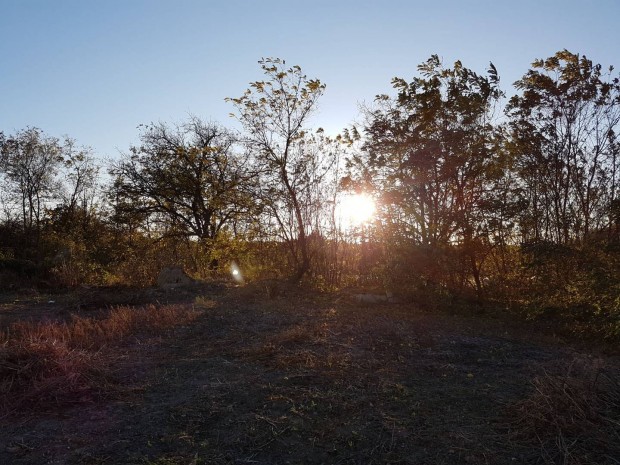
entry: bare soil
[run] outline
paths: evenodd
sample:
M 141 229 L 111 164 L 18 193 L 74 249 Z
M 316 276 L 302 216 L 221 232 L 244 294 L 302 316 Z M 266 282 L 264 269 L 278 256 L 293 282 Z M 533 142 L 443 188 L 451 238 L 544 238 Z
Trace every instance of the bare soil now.
M 620 464 L 620 361 L 617 356 L 578 349 L 537 332 L 536 327 L 517 327 L 505 319 L 450 314 L 450 309 L 427 311 L 408 304 L 361 305 L 335 295 L 314 295 L 292 290 L 271 300 L 257 289 L 210 286 L 181 291 L 144 291 L 138 296 L 128 292 L 122 303 L 180 302 L 204 311 L 195 323 L 157 336 L 136 337 L 108 350 L 113 359 L 115 385 L 104 398 L 78 399 L 72 404 L 39 406 L 4 416 L 0 421 L 0 464 L 500 464 Z M 99 295 L 93 290 L 86 296 L 30 296 L 30 300 L 5 297 L 0 304 L 0 322 L 5 325 L 20 318 L 61 319 L 72 313 L 105 311 L 105 305 L 97 305 L 97 299 L 108 300 L 110 291 Z

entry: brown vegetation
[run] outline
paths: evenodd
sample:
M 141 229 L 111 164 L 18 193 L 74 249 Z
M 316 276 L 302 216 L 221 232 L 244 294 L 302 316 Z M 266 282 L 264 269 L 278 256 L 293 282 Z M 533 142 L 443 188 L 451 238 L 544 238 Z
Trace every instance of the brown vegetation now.
M 574 360 L 567 366 L 553 367 L 556 371 L 560 369 L 566 370 L 557 374 L 551 374 L 546 371 L 532 379 L 533 392 L 526 398 L 515 403 L 512 407 L 515 418 L 509 429 L 509 434 L 515 445 L 525 449 L 534 444 L 538 444 L 537 452 L 530 452 L 531 460 L 536 457 L 544 463 L 585 464 L 614 463 L 617 459 L 619 451 L 617 447 L 609 447 L 620 439 L 620 384 L 615 373 L 609 371 L 602 359 L 586 357 Z
M 243 130 L 242 134 L 195 118 L 177 126 L 162 123 L 140 126 L 140 141 L 111 166 L 109 182 L 99 182 L 99 165 L 91 150 L 31 128 L 0 135 L 0 400 L 1 430 L 0 463 L 249 463 L 618 464 L 618 362 L 609 356 L 591 361 L 575 350 L 580 343 L 590 351 L 617 350 L 620 332 L 620 78 L 584 57 L 564 50 L 535 63 L 515 85 L 516 94 L 506 103 L 496 67 L 477 74 L 458 61 L 448 68 L 435 54 L 419 66 L 412 80 L 393 79 L 394 95 L 381 95 L 362 113 L 362 123 L 332 137 L 306 126 L 326 86 L 276 57 L 259 61 L 264 75 L 238 98 L 228 99 Z M 374 215 L 357 224 L 339 219 L 338 206 L 350 194 L 362 194 L 376 203 Z M 57 431 L 76 431 L 68 451 Z M 85 419 L 72 405 L 85 409 L 102 423 Z M 31 433 L 10 422 L 18 419 L 41 433 Z
M 101 320 L 78 319 L 66 325 L 25 325 L 33 347 L 52 336 L 63 341 L 61 356 L 38 352 L 21 362 L 31 370 L 27 380 L 41 389 L 30 393 L 32 403 L 12 404 L 12 414 L 0 421 L 0 462 L 20 464 L 54 462 L 71 464 L 104 462 L 136 464 L 321 463 L 554 464 L 614 464 L 619 452 L 617 432 L 620 367 L 616 358 L 600 355 L 593 359 L 536 331 L 534 324 L 520 329 L 508 320 L 423 310 L 415 305 L 380 303 L 362 306 L 336 295 L 309 293 L 294 287 L 287 296 L 269 297 L 261 286 L 235 287 L 221 296 L 198 289 L 175 296 L 185 304 L 123 308 Z M 125 334 L 122 361 L 123 376 L 117 371 L 119 342 L 106 334 Z M 193 319 L 192 324 L 169 333 L 156 332 L 186 318 Z M 128 328 L 148 333 L 136 340 Z M 71 367 L 61 373 L 55 360 Z M 198 317 L 188 310 L 193 306 L 203 311 Z M 93 367 L 105 367 L 101 377 Z
M 198 312 L 186 306 L 176 305 L 150 305 L 143 307 L 115 307 L 103 318 L 73 316 L 69 322 L 37 322 L 17 321 L 0 333 L 0 412 L 14 412 L 26 403 L 30 409 L 44 409 L 69 402 L 82 402 L 84 397 L 90 398 L 104 392 L 107 384 L 112 381 L 113 359 L 113 348 L 128 337 L 161 332 L 172 327 L 189 323 L 196 318 Z

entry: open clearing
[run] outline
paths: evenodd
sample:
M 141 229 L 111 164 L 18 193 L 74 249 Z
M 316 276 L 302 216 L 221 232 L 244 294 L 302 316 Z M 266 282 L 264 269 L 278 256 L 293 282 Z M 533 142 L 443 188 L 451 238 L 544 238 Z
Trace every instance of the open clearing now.
M 408 304 L 359 305 L 337 295 L 310 296 L 298 291 L 272 300 L 241 288 L 205 287 L 188 291 L 144 292 L 132 302 L 184 305 L 198 309 L 201 315 L 191 324 L 160 333 L 126 338 L 121 343 L 100 350 L 110 359 L 112 383 L 100 393 L 60 405 L 28 403 L 0 419 L 0 464 L 387 464 L 620 464 L 620 361 L 617 356 L 589 353 L 536 333 L 534 325 L 516 328 L 502 320 L 424 310 Z M 5 299 L 0 305 L 3 324 L 23 318 L 61 318 L 77 308 L 71 298 L 59 296 L 53 303 Z M 98 313 L 95 294 L 78 312 Z

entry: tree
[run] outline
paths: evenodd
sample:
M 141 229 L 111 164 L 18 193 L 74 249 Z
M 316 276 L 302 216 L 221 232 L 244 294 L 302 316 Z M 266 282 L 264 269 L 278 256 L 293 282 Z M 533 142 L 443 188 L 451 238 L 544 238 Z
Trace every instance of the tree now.
M 63 161 L 63 147 L 58 138 L 47 136 L 38 128 L 27 128 L 11 136 L 3 138 L 0 150 L 0 170 L 4 173 L 12 191 L 18 195 L 23 229 L 28 236 L 33 233 L 38 244 L 45 206 L 58 195 L 59 185 L 56 177 Z
M 520 177 L 527 204 L 521 216 L 522 235 L 525 242 L 549 242 L 563 245 L 585 240 L 591 232 L 612 226 L 615 206 L 618 200 L 619 162 L 618 128 L 620 121 L 620 80 L 611 76 L 614 67 L 609 67 L 609 74 L 604 76 L 601 65 L 594 64 L 586 57 L 563 50 L 548 58 L 534 61 L 531 68 L 515 85 L 522 93 L 513 97 L 508 105 L 508 114 L 511 119 L 511 147 L 518 164 Z
M 63 171 L 65 174 L 65 180 L 61 195 L 64 208 L 72 214 L 79 209 L 86 213 L 94 201 L 96 194 L 99 167 L 96 163 L 92 153 L 91 149 L 84 147 L 77 147 L 76 143 L 73 139 L 67 138 L 64 144 L 64 162 Z
M 54 230 L 59 234 L 68 237 L 79 238 L 86 230 L 92 217 L 99 214 L 96 207 L 99 191 L 98 175 L 100 168 L 97 164 L 91 149 L 87 147 L 79 147 L 73 139 L 66 137 L 62 146 L 62 161 L 59 167 L 58 191 L 56 196 L 57 204 L 54 209 L 48 209 L 48 217 Z
M 394 243 L 406 242 L 430 253 L 434 264 L 438 263 L 438 252 L 459 246 L 479 296 L 482 291 L 480 272 L 484 255 L 484 247 L 489 245 L 490 228 L 494 226 L 489 215 L 493 189 L 503 172 L 498 167 L 501 162 L 501 139 L 493 123 L 493 112 L 503 94 L 499 88 L 499 77 L 492 63 L 487 76 L 481 76 L 466 68 L 458 60 L 452 69 L 444 67 L 435 54 L 417 68 L 423 77 L 416 77 L 410 82 L 396 77 L 392 82 L 397 92 L 396 97 L 378 96 L 376 108 L 367 110 L 366 139 L 364 147 L 366 168 L 378 182 L 383 195 L 383 203 L 388 210 L 386 221 L 394 225 L 391 229 Z
M 317 79 L 308 79 L 299 66 L 286 68 L 284 60 L 270 58 L 259 61 L 267 80 L 253 82 L 241 97 L 227 99 L 237 108 L 236 116 L 245 130 L 245 141 L 254 156 L 261 178 L 263 203 L 272 213 L 283 236 L 288 237 L 288 230 L 292 233 L 288 241 L 295 266 L 293 280 L 300 280 L 310 269 L 311 260 L 308 239 L 312 225 L 304 211 L 303 194 L 319 182 L 321 176 L 312 168 L 321 164 L 316 161 L 321 152 L 316 144 L 307 141 L 308 132 L 305 126 L 326 86 Z M 288 228 L 289 217 L 295 227 L 292 231 Z
M 240 216 L 255 208 L 249 187 L 252 176 L 243 160 L 234 152 L 235 138 L 230 132 L 216 124 L 203 122 L 194 118 L 182 125 L 172 128 L 162 123 L 142 126 L 141 145 L 131 147 L 130 154 L 112 168 L 111 175 L 115 178 L 112 192 L 118 216 L 139 216 L 157 227 L 158 233 L 169 236 L 176 235 L 208 241 L 216 239 L 223 228 L 239 220 Z

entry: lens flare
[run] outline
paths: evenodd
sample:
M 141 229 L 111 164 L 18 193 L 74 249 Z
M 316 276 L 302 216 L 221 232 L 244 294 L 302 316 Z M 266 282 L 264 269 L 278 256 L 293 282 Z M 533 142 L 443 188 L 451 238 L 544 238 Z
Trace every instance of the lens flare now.
M 230 271 L 231 269 L 231 274 L 234 280 L 239 283 L 243 283 L 244 281 L 241 271 L 238 266 L 235 262 L 232 262 L 231 264 Z

